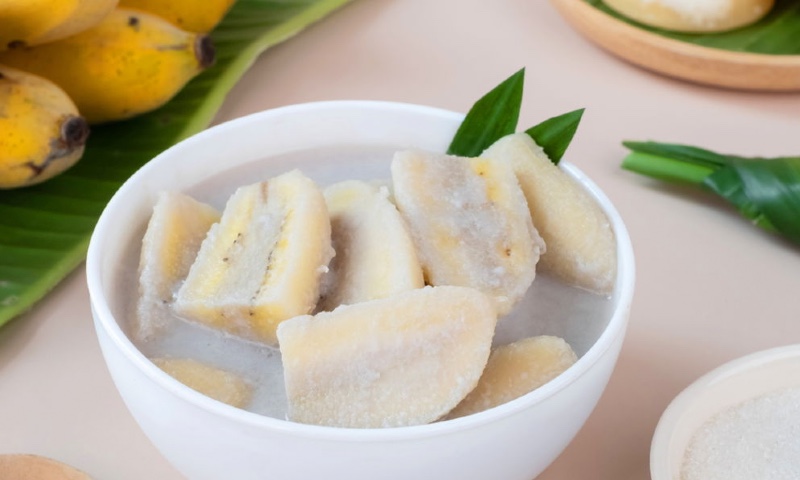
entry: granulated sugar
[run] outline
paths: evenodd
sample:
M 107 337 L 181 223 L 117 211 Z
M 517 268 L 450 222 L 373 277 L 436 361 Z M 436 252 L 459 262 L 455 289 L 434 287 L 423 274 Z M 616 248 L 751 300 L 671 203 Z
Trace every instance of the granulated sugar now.
M 800 387 L 794 387 L 762 395 L 732 407 L 712 417 L 695 433 L 686 452 L 680 480 L 800 480 Z

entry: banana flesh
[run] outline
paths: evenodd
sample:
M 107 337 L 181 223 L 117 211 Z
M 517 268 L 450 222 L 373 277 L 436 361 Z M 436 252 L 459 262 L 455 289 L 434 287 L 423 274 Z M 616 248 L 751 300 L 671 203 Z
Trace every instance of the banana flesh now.
M 175 311 L 179 314 L 206 325 L 238 336 L 271 344 L 276 344 L 275 329 L 282 320 L 312 312 L 319 295 L 320 275 L 325 271 L 332 256 L 330 221 L 322 192 L 310 178 L 295 170 L 266 181 L 240 188 L 228 200 L 219 223 L 212 226 L 177 296 Z
M 91 27 L 102 20 L 117 6 L 118 0 L 3 0 L 0 4 L 0 50 L 12 47 L 26 45 L 31 46 L 54 41 L 76 34 Z
M 607 217 L 588 193 L 550 161 L 546 154 L 527 134 L 521 133 L 503 137 L 481 155 L 510 165 L 514 170 L 524 193 L 533 223 L 548 246 L 539 263 L 541 270 L 553 273 L 565 282 L 599 294 L 608 295 L 612 291 L 616 275 L 616 247 L 615 238 Z
M 413 290 L 382 299 L 346 306 L 312 316 L 301 316 L 283 322 L 278 328 L 290 420 L 302 423 L 351 428 L 379 428 L 424 424 L 437 420 L 453 408 L 475 387 L 487 361 L 496 323 L 496 314 L 491 300 L 479 291 L 466 287 L 439 286 Z
M 397 209 L 388 199 L 388 188 L 376 187 L 366 182 L 351 180 L 329 186 L 324 191 L 331 222 L 332 242 L 336 255 L 331 262 L 329 272 L 325 274 L 318 310 L 331 310 L 342 304 L 351 304 L 390 296 L 394 293 L 424 287 L 422 272 L 411 238 Z
M 235 0 L 212 0 L 203 2 L 200 9 L 196 0 L 120 0 L 120 6 L 122 7 L 140 10 L 155 14 L 184 30 L 199 33 L 206 33 L 211 31 L 222 19 L 235 2 Z
M 82 157 L 89 130 L 86 120 L 80 116 L 76 106 L 62 89 L 46 79 L 11 68 L 0 65 L 0 189 L 16 188 L 36 184 L 49 179 L 71 167 Z
M 428 283 L 434 285 L 456 285 L 472 287 L 490 295 L 495 301 L 499 315 L 507 314 L 525 293 L 535 277 L 535 268 L 544 245 L 532 223 L 522 192 L 513 171 L 508 164 L 485 158 L 465 158 L 415 151 L 396 152 L 391 166 L 395 201 L 409 227 Z
M 524 395 L 545 384 L 563 372 L 577 361 L 577 356 L 567 342 L 556 336 L 539 336 L 524 339 L 493 349 L 486 366 L 476 388 L 454 409 L 447 415 L 448 419 L 456 418 L 477 413 L 508 402 Z
M 153 358 L 153 363 L 174 378 L 188 387 L 216 400 L 238 408 L 243 408 L 252 400 L 253 386 L 241 377 L 231 372 L 224 370 L 187 358 Z
M 186 195 L 173 192 L 165 192 L 160 194 L 155 205 L 142 242 L 139 267 L 139 301 L 137 307 L 137 323 L 134 335 L 141 340 L 147 340 L 162 329 L 178 289 L 188 273 L 202 242 L 211 226 L 220 219 L 220 213 L 211 206 L 197 201 Z
M 191 79 L 214 62 L 214 51 L 207 36 L 183 31 L 154 15 L 133 10 L 117 8 L 95 26 L 65 39 L 33 47 L 20 46 L 0 53 L 0 62 L 44 77 L 59 85 L 74 101 L 82 115 L 92 124 L 124 119 L 155 109 L 168 101 Z

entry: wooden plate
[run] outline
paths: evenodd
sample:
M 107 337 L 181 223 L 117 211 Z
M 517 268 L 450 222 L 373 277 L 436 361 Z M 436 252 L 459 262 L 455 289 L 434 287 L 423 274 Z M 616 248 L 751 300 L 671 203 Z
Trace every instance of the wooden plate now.
M 92 480 L 88 475 L 66 464 L 41 456 L 25 454 L 5 454 L 0 456 L 0 480 Z
M 736 89 L 764 91 L 800 91 L 800 55 L 770 55 L 750 53 L 742 53 L 696 45 L 668 38 L 641 29 L 612 17 L 582 0 L 551 0 L 551 2 L 572 27 L 594 43 L 614 54 L 638 66 L 663 74 L 685 80 L 715 86 Z

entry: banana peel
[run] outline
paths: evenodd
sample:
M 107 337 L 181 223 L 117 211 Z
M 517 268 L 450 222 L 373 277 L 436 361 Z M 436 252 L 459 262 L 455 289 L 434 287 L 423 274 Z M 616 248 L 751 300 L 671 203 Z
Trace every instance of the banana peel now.
M 0 65 L 0 189 L 16 188 L 37 184 L 49 179 L 71 167 L 82 157 L 89 132 L 88 124 L 66 93 L 56 85 L 41 77 Z
M 65 39 L 33 47 L 21 45 L 0 53 L 0 63 L 45 77 L 58 85 L 72 98 L 81 114 L 92 124 L 115 121 L 130 118 L 160 107 L 176 95 L 187 82 L 214 63 L 215 51 L 209 36 L 183 31 L 157 16 L 134 10 L 118 8 L 92 28 Z

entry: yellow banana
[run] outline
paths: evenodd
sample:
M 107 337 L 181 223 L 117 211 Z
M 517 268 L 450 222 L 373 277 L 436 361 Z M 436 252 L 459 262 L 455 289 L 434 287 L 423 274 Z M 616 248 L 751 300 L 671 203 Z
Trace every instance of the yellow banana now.
M 26 186 L 42 182 L 62 172 L 74 164 L 81 158 L 89 131 L 88 125 L 66 93 L 53 83 L 43 78 L 0 65 L 0 188 L 5 189 Z
M 60 41 L 34 47 L 19 47 L 0 53 L 0 62 L 48 78 L 63 88 L 75 102 L 82 115 L 92 124 L 128 118 L 157 108 L 172 98 L 188 81 L 214 62 L 214 50 L 208 37 L 183 31 L 154 15 L 136 11 L 117 8 L 101 22 L 90 29 Z
M 545 247 L 531 220 L 523 193 L 510 166 L 504 163 L 484 158 L 466 158 L 416 151 L 402 151 L 395 154 L 391 167 L 395 202 L 407 224 L 417 250 L 427 282 L 432 285 L 457 285 L 475 288 L 490 295 L 495 301 L 500 316 L 507 314 L 524 295 L 534 279 L 536 264 Z
M 140 10 L 154 14 L 187 31 L 199 33 L 206 33 L 211 31 L 222 19 L 235 2 L 235 0 L 213 0 L 200 3 L 194 0 L 120 0 L 120 6 Z
M 238 408 L 243 408 L 249 403 L 253 395 L 253 386 L 237 374 L 188 358 L 153 358 L 152 361 L 165 372 L 183 384 L 211 398 Z
M 331 312 L 323 312 L 313 316 L 299 316 L 282 322 L 277 328 L 288 404 L 288 417 L 295 422 L 349 428 L 375 428 L 408 426 L 433 422 L 451 410 L 476 386 L 488 359 L 497 319 L 491 299 L 470 287 L 438 286 L 407 291 L 385 298 L 340 307 Z
M 394 293 L 424 287 L 422 270 L 411 237 L 398 211 L 388 198 L 389 194 L 387 187 L 376 187 L 363 181 L 349 180 L 329 186 L 324 191 L 330 217 L 333 247 L 336 253 L 323 280 L 322 293 L 317 310 L 332 310 L 342 304 L 351 304 L 390 296 Z
M 0 50 L 13 46 L 26 45 L 36 45 L 60 39 L 73 35 L 89 28 L 98 23 L 104 18 L 116 7 L 118 0 L 1 0 L 0 5 Z
M 616 241 L 609 220 L 599 206 L 581 186 L 551 162 L 544 151 L 525 132 L 504 136 L 483 152 L 482 156 L 508 164 L 513 168 L 525 196 L 531 217 L 548 248 L 539 265 L 541 269 L 555 275 L 567 283 L 603 295 L 611 294 L 616 276 Z
M 239 336 L 272 344 L 276 343 L 275 331 L 279 323 L 294 316 L 312 312 L 319 295 L 320 278 L 333 255 L 329 215 L 322 192 L 312 180 L 298 171 L 294 170 L 259 183 L 241 187 L 229 198 L 219 222 L 212 226 L 201 246 L 175 301 L 175 311 L 183 317 Z
M 203 240 L 211 226 L 220 219 L 220 213 L 213 207 L 193 199 L 187 195 L 175 192 L 164 192 L 159 195 L 142 241 L 139 266 L 139 301 L 137 307 L 138 321 L 134 331 L 135 337 L 140 340 L 147 340 L 155 335 L 166 323 L 177 290 L 186 277 Z
M 493 349 L 477 385 L 458 406 L 447 415 L 448 419 L 461 417 L 479 412 L 508 402 L 524 395 L 543 385 L 562 373 L 577 361 L 577 356 L 569 344 L 561 338 L 553 336 L 537 336 L 527 338 Z

